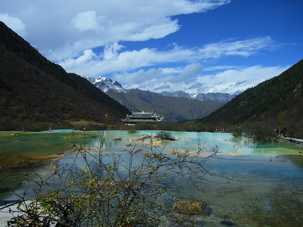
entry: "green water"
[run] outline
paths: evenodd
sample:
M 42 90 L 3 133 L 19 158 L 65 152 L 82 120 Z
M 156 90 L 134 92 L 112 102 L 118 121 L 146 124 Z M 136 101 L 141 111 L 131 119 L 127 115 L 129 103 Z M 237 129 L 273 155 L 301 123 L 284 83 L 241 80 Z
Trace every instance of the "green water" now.
M 63 153 L 72 149 L 71 143 L 67 138 L 72 137 L 73 142 L 84 144 L 87 138 L 93 140 L 96 136 L 100 136 L 100 133 L 92 132 L 76 132 L 69 130 L 59 130 L 61 131 L 50 132 L 24 132 L 26 133 L 18 132 L 0 132 L 0 200 L 3 199 L 14 190 L 22 186 L 22 182 L 25 180 L 27 181 L 34 177 L 36 173 L 50 172 L 52 171 L 50 165 L 51 161 Z
M 74 142 L 77 143 L 81 141 L 85 142 L 86 137 L 92 139 L 101 134 L 100 133 L 88 132 L 85 133 L 81 132 L 75 132 L 70 130 L 66 131 L 62 131 L 52 132 L 53 133 L 45 132 L 28 132 L 24 133 L 20 132 L 0 132 L 0 166 L 3 167 L 20 163 L 26 161 L 35 159 L 40 160 L 47 159 L 51 155 L 55 154 L 59 154 L 71 149 L 71 144 L 67 137 L 72 137 Z
M 170 153 L 173 149 L 195 151 L 199 148 L 207 154 L 216 146 L 218 147 L 218 154 L 207 161 L 206 167 L 220 176 L 227 176 L 236 180 L 228 180 L 224 177 L 206 176 L 208 181 L 203 181 L 204 192 L 198 191 L 179 178 L 180 185 L 185 184 L 178 189 L 184 199 L 198 199 L 207 202 L 207 213 L 193 216 L 200 226 L 248 226 L 302 226 L 303 220 L 303 156 L 300 152 L 303 147 L 289 143 L 263 143 L 255 144 L 247 139 L 237 140 L 227 133 L 185 132 L 171 132 L 176 141 L 155 141 L 157 146 L 163 148 L 163 152 Z M 9 192 L 14 189 L 23 187 L 21 183 L 24 179 L 29 179 L 33 177 L 33 173 L 46 174 L 51 172 L 50 161 L 45 158 L 54 153 L 61 153 L 71 149 L 70 138 L 74 143 L 92 147 L 100 147 L 100 141 L 104 137 L 106 141 L 102 148 L 108 152 L 126 152 L 126 145 L 133 143 L 141 144 L 142 140 L 136 141 L 137 138 L 141 138 L 146 135 L 156 135 L 157 131 L 139 131 L 133 134 L 126 131 L 90 132 L 55 131 L 51 132 L 31 133 L 0 132 L 0 156 L 7 158 L 0 160 L 4 167 L 6 159 L 14 164 L 10 168 L 6 167 L 0 170 L 0 199 L 14 198 Z M 67 154 L 56 162 L 61 166 L 74 159 L 76 153 Z M 37 161 L 28 161 L 33 157 Z M 173 197 L 175 192 L 170 192 Z
M 145 135 L 156 135 L 157 131 L 140 131 L 136 133 L 129 133 L 128 131 L 90 132 L 63 130 L 59 130 L 54 132 L 28 132 L 24 133 L 16 132 L 0 132 L 0 156 L 10 156 L 14 155 L 35 157 L 43 157 L 52 154 L 61 153 L 71 148 L 71 142 L 67 139 L 70 138 L 74 144 L 76 143 L 84 144 L 88 146 L 96 147 L 100 146 L 101 137 L 105 137 L 107 147 L 116 149 L 119 144 L 122 145 L 130 140 L 141 137 Z M 173 137 L 177 139 L 176 141 L 160 144 L 166 147 L 166 150 L 170 150 L 173 148 L 190 150 L 194 151 L 198 149 L 198 146 L 210 149 L 215 145 L 219 147 L 219 153 L 226 155 L 253 155 L 266 156 L 289 155 L 298 155 L 303 148 L 290 143 L 273 143 L 253 144 L 247 139 L 235 141 L 229 133 L 221 133 L 171 132 Z M 116 138 L 120 138 L 124 140 L 120 142 L 113 141 Z

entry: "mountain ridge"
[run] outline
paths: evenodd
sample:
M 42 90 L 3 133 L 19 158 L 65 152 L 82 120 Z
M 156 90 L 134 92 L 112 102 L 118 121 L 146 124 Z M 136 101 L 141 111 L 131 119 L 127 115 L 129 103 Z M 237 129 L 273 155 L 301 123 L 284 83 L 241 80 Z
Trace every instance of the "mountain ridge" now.
M 208 116 L 200 120 L 200 122 L 216 124 L 242 124 L 246 122 L 256 122 L 254 121 L 263 122 L 263 121 L 270 122 L 274 125 L 271 127 L 285 127 L 289 128 L 293 135 L 297 135 L 303 138 L 303 59 L 279 75 L 273 78 L 263 82 L 256 86 L 245 91 L 237 96 L 231 101 Z
M 131 89 L 127 92 L 119 92 L 109 88 L 107 94 L 126 106 L 128 108 L 133 111 L 155 111 L 164 117 L 166 121 L 182 121 L 195 120 L 200 118 L 200 116 L 205 116 L 221 106 L 222 104 L 212 101 L 201 101 L 179 97 L 174 97 L 164 96 L 155 92 L 145 91 L 138 89 Z
M 180 90 L 179 91 L 169 92 L 170 91 L 154 92 L 155 93 L 165 96 L 182 98 L 195 99 L 199 100 L 200 101 L 215 101 L 221 103 L 226 103 L 236 96 L 236 95 L 225 93 L 216 92 L 212 93 L 205 93 L 191 94 L 187 92 Z M 100 76 L 96 78 L 89 77 L 85 76 L 84 78 L 85 78 L 93 84 L 102 91 L 106 93 L 109 89 L 111 89 L 123 92 L 127 92 L 129 90 L 127 89 L 123 88 L 121 84 L 117 81 L 114 81 L 110 78 Z M 140 90 L 142 89 L 138 88 L 136 88 Z M 149 92 L 153 92 L 151 91 L 146 91 Z
M 84 78 L 74 74 L 69 74 L 60 66 L 49 61 L 43 56 L 25 40 L 19 36 L 4 24 L 0 21 L 0 130 L 19 130 L 23 128 L 34 130 L 46 129 L 50 125 L 56 127 L 71 126 L 69 122 L 82 120 L 101 123 L 112 121 L 117 121 L 126 114 L 129 113 L 129 110 L 89 83 L 85 84 L 78 82 Z M 104 116 L 110 116 L 110 118 Z
M 154 111 L 164 116 L 166 121 L 185 121 L 198 119 L 212 112 L 234 97 L 233 95 L 217 93 L 209 94 L 200 94 L 196 97 L 194 97 L 190 94 L 183 91 L 173 92 L 166 92 L 158 93 L 149 91 L 145 91 L 137 88 L 135 89 L 124 89 L 120 83 L 109 78 L 100 76 L 96 78 L 84 77 L 101 90 L 132 111 Z

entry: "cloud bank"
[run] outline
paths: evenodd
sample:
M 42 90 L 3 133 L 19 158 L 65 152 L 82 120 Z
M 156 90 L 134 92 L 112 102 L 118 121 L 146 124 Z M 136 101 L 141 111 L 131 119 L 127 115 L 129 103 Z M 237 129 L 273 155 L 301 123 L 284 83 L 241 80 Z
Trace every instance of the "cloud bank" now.
M 204 13 L 230 3 L 230 0 L 112 0 L 63 0 L 38 0 L 14 0 L 13 5 L 11 0 L 0 0 L 0 19 L 39 50 L 46 57 L 64 67 L 67 71 L 78 73 L 79 75 L 95 77 L 100 76 L 109 76 L 123 84 L 127 88 L 138 88 L 156 91 L 169 90 L 174 91 L 182 89 L 192 93 L 207 92 L 237 92 L 280 73 L 286 67 L 263 67 L 259 65 L 246 67 L 218 65 L 212 69 L 205 67 L 208 62 L 228 57 L 241 57 L 245 58 L 259 54 L 266 50 L 272 49 L 275 43 L 270 36 L 265 36 L 249 38 L 231 38 L 215 42 L 192 47 L 184 47 L 175 42 L 163 50 L 152 47 L 129 49 L 121 44 L 125 41 L 132 42 L 140 42 L 155 39 L 162 39 L 171 34 L 180 32 L 181 25 L 175 16 L 189 14 Z M 237 89 L 232 88 L 236 85 Z
M 216 43 L 210 43 L 202 46 L 189 49 L 174 45 L 170 50 L 162 51 L 156 49 L 144 48 L 139 50 L 125 51 L 123 46 L 116 43 L 111 44 L 104 47 L 103 52 L 97 54 L 90 50 L 85 51 L 77 58 L 70 58 L 60 62 L 62 66 L 70 71 L 75 71 L 83 75 L 106 75 L 110 74 L 112 78 L 120 82 L 126 88 L 137 88 L 159 92 L 166 90 L 174 91 L 183 90 L 192 93 L 222 92 L 231 93 L 237 93 L 279 74 L 287 68 L 285 67 L 271 67 L 253 66 L 249 67 L 231 66 L 217 66 L 213 68 L 204 69 L 203 63 L 206 61 L 231 56 L 249 57 L 257 54 L 264 49 L 269 49 L 274 45 L 274 41 L 269 36 L 242 40 L 227 40 Z M 175 67 L 160 67 L 167 64 L 175 64 Z
M 253 55 L 261 49 L 269 48 L 273 42 L 270 37 L 260 37 L 256 38 L 238 41 L 227 41 L 216 43 L 212 43 L 199 47 L 188 49 L 175 45 L 171 49 L 164 51 L 160 51 L 156 49 L 144 48 L 140 50 L 124 51 L 119 50 L 123 50 L 123 46 L 117 43 L 113 43 L 105 46 L 103 51 L 98 55 L 90 49 L 84 51 L 78 58 L 68 58 L 60 62 L 61 65 L 69 71 L 75 71 L 81 74 L 87 74 L 91 76 L 102 75 L 110 73 L 133 70 L 139 68 L 168 63 L 178 63 L 202 61 L 206 59 L 214 59 L 226 56 L 249 56 Z
M 148 90 L 157 92 L 168 91 L 177 91 L 182 90 L 191 94 L 221 92 L 222 93 L 237 94 L 266 80 L 278 75 L 287 69 L 289 67 L 272 67 L 254 66 L 243 68 L 237 66 L 233 67 L 231 66 L 227 69 L 217 72 L 208 73 L 203 71 L 203 67 L 198 63 L 193 63 L 178 71 L 165 68 L 141 70 L 131 73 L 114 74 L 114 79 L 128 86 L 125 87 L 129 89 L 139 87 L 144 90 Z
M 84 50 L 106 45 L 121 41 L 143 41 L 162 38 L 179 30 L 180 26 L 177 20 L 172 18 L 172 16 L 204 12 L 208 11 L 229 3 L 229 0 L 197 0 L 193 1 L 185 0 L 154 0 L 150 1 L 134 0 L 90 0 L 86 1 L 80 0 L 38 0 L 13 0 L 1 0 L 0 5 L 0 10 L 1 20 L 18 32 L 23 31 L 23 35 L 47 57 L 54 61 L 60 61 L 69 57 L 78 57 Z

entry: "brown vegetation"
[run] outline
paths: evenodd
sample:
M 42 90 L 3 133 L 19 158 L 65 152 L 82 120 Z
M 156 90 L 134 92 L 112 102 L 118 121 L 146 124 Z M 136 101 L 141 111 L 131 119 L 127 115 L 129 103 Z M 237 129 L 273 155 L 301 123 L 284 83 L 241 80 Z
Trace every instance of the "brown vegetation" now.
M 193 200 L 179 200 L 181 201 L 177 201 L 174 205 L 173 203 L 173 210 L 182 214 L 197 214 L 202 212 L 204 205 L 205 205 L 203 201 Z

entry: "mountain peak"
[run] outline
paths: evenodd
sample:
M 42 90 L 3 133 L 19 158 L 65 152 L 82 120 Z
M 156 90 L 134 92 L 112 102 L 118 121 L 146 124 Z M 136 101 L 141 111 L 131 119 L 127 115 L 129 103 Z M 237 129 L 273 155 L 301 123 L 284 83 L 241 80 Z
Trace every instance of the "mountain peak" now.
M 113 80 L 109 78 L 101 76 L 100 76 L 95 79 L 95 83 L 100 82 L 109 83 L 113 83 Z
M 115 81 L 114 81 L 110 78 L 105 77 L 101 76 L 100 76 L 96 78 L 87 77 L 83 77 L 85 78 L 94 85 L 101 90 L 101 91 L 106 92 L 110 89 L 113 89 L 119 91 L 126 91 L 119 82 Z

